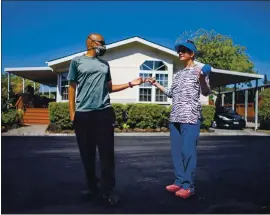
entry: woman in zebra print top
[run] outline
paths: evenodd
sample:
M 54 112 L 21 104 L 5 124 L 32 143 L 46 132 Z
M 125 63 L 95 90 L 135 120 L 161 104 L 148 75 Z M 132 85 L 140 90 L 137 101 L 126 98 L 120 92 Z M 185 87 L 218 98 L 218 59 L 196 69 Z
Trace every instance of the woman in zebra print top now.
M 179 56 L 179 60 L 184 63 L 184 68 L 177 72 L 177 73 L 173 80 L 171 88 L 165 88 L 157 82 L 156 82 L 154 78 L 149 78 L 145 80 L 158 88 L 167 96 L 172 99 L 172 110 L 170 114 L 170 124 L 169 124 L 171 140 L 171 152 L 175 175 L 176 178 L 173 184 L 166 187 L 166 190 L 176 193 L 175 195 L 183 198 L 187 198 L 195 194 L 195 186 L 194 179 L 197 162 L 197 153 L 196 148 L 200 130 L 201 118 L 201 110 L 200 93 L 206 96 L 210 94 L 209 78 L 209 74 L 211 70 L 211 66 L 205 65 L 201 68 L 193 62 L 197 51 L 195 44 L 192 41 L 188 40 L 176 44 L 175 48 Z

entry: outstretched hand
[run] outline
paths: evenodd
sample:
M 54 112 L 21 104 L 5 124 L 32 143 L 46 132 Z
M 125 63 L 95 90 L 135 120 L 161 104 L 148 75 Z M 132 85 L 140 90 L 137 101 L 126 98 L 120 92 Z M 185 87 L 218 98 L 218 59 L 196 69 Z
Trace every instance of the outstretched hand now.
M 134 86 L 139 85 L 143 83 L 143 81 L 142 77 L 138 77 L 140 78 L 137 78 L 131 81 L 131 84 Z
M 147 82 L 151 84 L 152 85 L 156 86 L 158 82 L 155 81 L 157 80 L 153 77 L 149 77 L 145 79 L 144 82 Z

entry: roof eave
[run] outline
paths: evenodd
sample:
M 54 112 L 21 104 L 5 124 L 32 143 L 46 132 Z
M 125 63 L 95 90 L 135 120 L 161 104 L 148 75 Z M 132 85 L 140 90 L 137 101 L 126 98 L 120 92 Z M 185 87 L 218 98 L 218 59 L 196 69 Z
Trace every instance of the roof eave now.
M 4 72 L 8 72 L 19 71 L 35 71 L 37 70 L 44 71 L 48 70 L 53 72 L 53 69 L 50 67 L 15 67 L 11 68 L 4 68 Z
M 225 70 L 212 68 L 212 72 L 219 73 L 221 73 L 231 75 L 243 76 L 248 77 L 254 79 L 260 79 L 264 78 L 264 75 L 257 74 L 251 73 L 238 72 L 236 71 Z
M 139 42 L 148 46 L 155 48 L 159 50 L 167 53 L 172 55 L 176 57 L 178 57 L 178 54 L 173 50 L 162 46 L 146 40 L 139 37 L 133 37 L 128 39 L 127 39 L 110 44 L 105 47 L 108 49 L 108 50 L 114 48 L 134 42 Z M 47 61 L 48 66 L 51 66 L 68 61 L 74 58 L 75 57 L 80 56 L 86 53 L 86 51 L 82 51 L 84 52 L 81 52 L 71 55 L 58 59 L 50 61 Z

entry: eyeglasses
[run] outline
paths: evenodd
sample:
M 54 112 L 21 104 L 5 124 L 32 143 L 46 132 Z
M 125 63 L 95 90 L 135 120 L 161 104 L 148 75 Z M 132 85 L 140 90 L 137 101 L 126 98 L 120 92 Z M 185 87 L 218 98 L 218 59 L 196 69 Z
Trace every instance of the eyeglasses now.
M 105 46 L 105 41 L 103 40 L 94 40 L 89 37 L 88 36 L 89 39 L 96 43 L 98 42 L 99 43 L 103 46 L 104 44 Z

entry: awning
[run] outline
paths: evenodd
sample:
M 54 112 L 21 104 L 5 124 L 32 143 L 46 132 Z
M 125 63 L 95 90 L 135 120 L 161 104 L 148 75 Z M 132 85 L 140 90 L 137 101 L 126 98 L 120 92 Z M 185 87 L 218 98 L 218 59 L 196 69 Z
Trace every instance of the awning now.
M 217 69 L 214 68 L 210 74 L 210 84 L 211 88 L 219 87 L 221 86 L 233 84 L 255 80 L 261 79 L 264 78 L 264 75 L 250 73 L 246 73 L 233 71 Z
M 49 67 L 22 67 L 20 68 L 5 68 L 4 71 L 26 79 L 34 81 L 44 85 L 47 85 L 53 87 L 57 86 L 57 73 L 53 72 L 53 69 Z

